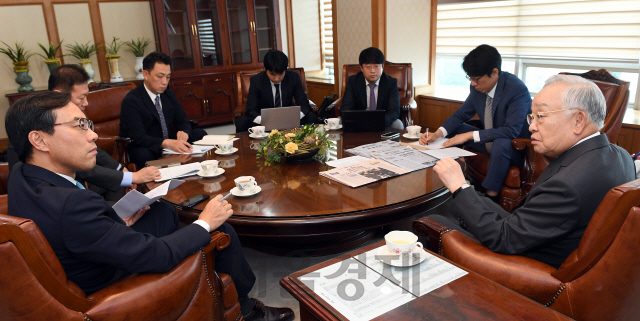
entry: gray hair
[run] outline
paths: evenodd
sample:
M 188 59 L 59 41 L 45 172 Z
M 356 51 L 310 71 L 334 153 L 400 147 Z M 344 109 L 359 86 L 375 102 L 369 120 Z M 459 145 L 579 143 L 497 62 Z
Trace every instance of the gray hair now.
M 579 76 L 558 74 L 550 77 L 545 83 L 544 87 L 557 82 L 563 83 L 570 86 L 562 95 L 563 108 L 577 108 L 583 110 L 586 114 L 590 122 L 597 126 L 599 130 L 603 127 L 607 111 L 605 98 L 598 86 L 592 81 L 586 79 Z

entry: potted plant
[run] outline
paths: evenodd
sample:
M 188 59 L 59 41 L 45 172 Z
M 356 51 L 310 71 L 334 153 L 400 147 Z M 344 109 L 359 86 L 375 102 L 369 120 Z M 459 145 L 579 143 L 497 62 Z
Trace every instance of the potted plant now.
M 143 37 L 136 40 L 131 40 L 123 43 L 128 47 L 127 51 L 131 52 L 135 57 L 136 63 L 134 67 L 136 74 L 136 79 L 144 79 L 142 72 L 142 62 L 145 55 L 145 51 L 146 47 L 150 44 L 150 40 Z
M 320 131 L 314 126 L 306 125 L 301 128 L 296 128 L 284 131 L 272 130 L 264 142 L 261 143 L 256 156 L 257 159 L 264 158 L 268 163 L 279 162 L 285 159 L 293 161 L 304 161 L 312 158 L 322 149 L 330 148 L 333 144 L 326 133 Z
M 44 51 L 45 55 L 39 54 L 38 55 L 45 59 L 44 61 L 47 65 L 50 72 L 54 71 L 60 64 L 60 59 L 58 58 L 63 56 L 55 56 L 60 47 L 63 41 L 60 41 L 55 47 L 50 41 L 48 47 L 48 48 L 38 42 L 38 46 Z
M 97 46 L 100 44 L 91 44 L 90 45 L 91 41 L 89 41 L 85 44 L 79 44 L 75 41 L 74 44 L 67 44 L 66 46 L 70 51 L 69 55 L 73 56 L 79 60 L 79 64 L 86 70 L 90 77 L 89 82 L 93 82 L 93 77 L 95 73 L 92 66 L 91 56 L 97 53 L 98 50 L 102 50 L 103 48 Z
M 106 51 L 106 58 L 109 65 L 110 73 L 110 82 L 112 83 L 119 82 L 123 82 L 123 79 L 120 73 L 118 64 L 120 56 L 118 53 L 123 44 L 118 38 L 114 36 L 111 43 L 107 44 Z
M 14 67 L 14 71 L 17 75 L 15 81 L 20 85 L 17 92 L 25 92 L 34 91 L 34 87 L 30 85 L 32 78 L 28 74 L 28 59 L 35 54 L 30 52 L 24 48 L 23 43 L 18 43 L 16 40 L 15 44 L 15 48 L 13 48 L 4 42 L 2 42 L 7 48 L 0 48 L 0 53 L 4 54 L 12 60 Z

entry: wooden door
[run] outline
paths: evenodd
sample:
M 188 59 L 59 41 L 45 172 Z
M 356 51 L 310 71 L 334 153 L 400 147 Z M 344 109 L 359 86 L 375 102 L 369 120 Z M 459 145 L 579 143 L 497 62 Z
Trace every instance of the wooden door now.
M 189 119 L 198 121 L 206 119 L 207 115 L 205 105 L 205 90 L 203 80 L 202 78 L 193 78 L 189 79 L 174 80 L 171 82 L 172 88 L 177 98 Z

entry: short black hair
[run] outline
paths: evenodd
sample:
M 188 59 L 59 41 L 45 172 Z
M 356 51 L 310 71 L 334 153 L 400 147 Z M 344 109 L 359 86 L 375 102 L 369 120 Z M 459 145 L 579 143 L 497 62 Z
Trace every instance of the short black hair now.
M 276 50 L 269 50 L 264 57 L 264 66 L 265 70 L 280 74 L 287 70 L 288 64 L 288 58 L 282 51 Z
M 360 55 L 359 56 L 359 65 L 368 64 L 384 64 L 385 60 L 385 57 L 381 50 L 372 46 L 361 51 Z
M 71 101 L 71 94 L 51 91 L 45 91 L 41 92 L 37 92 L 22 98 L 9 107 L 5 120 L 5 126 L 7 134 L 21 162 L 25 162 L 32 157 L 33 149 L 28 137 L 30 131 L 41 131 L 53 136 L 56 117 L 53 113 L 54 110 L 64 107 Z
M 84 68 L 78 65 L 74 64 L 67 64 L 59 67 L 52 71 L 50 76 L 48 80 L 48 91 L 58 90 L 62 92 L 71 92 L 74 86 L 80 84 L 89 83 L 90 77 Z
M 477 47 L 467 54 L 464 59 L 462 65 L 463 70 L 471 77 L 477 77 L 487 75 L 490 77 L 494 68 L 497 68 L 500 73 L 501 69 L 501 56 L 495 47 L 485 44 L 484 44 Z
M 156 63 L 159 62 L 163 64 L 168 65 L 172 68 L 172 59 L 166 54 L 161 52 L 155 51 L 146 56 L 143 60 L 143 70 L 146 70 L 147 72 L 151 72 L 155 66 Z

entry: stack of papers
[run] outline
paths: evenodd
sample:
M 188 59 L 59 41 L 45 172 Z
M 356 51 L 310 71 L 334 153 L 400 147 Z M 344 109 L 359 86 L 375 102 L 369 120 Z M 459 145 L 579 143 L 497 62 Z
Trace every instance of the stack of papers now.
M 384 161 L 372 158 L 368 160 L 354 164 L 337 168 L 319 173 L 321 175 L 337 181 L 351 187 L 357 187 L 378 181 L 380 180 L 397 176 L 407 173 L 408 171 L 402 168 L 395 166 Z
M 193 145 L 206 145 L 211 146 L 216 144 L 220 142 L 229 141 L 234 141 L 239 139 L 240 138 L 235 138 L 235 135 L 205 135 L 201 140 L 194 142 L 193 141 Z
M 167 182 L 144 194 L 134 190 L 128 193 L 115 204 L 113 206 L 114 211 L 118 214 L 118 216 L 124 219 L 128 218 L 140 209 L 151 204 L 160 198 L 166 195 L 166 193 L 185 182 L 181 180 L 172 180 Z
M 187 154 L 191 155 L 198 154 L 203 154 L 208 151 L 214 148 L 214 146 L 200 146 L 192 145 L 192 150 L 191 152 L 181 153 L 173 150 L 169 148 L 164 148 L 163 150 L 163 154 Z
M 183 177 L 195 175 L 201 170 L 201 165 L 198 161 L 194 163 L 191 163 L 183 165 L 164 168 L 159 169 L 161 174 L 161 178 L 155 181 L 157 182 L 164 181 L 170 179 Z
M 400 149 L 404 149 L 405 147 L 401 145 L 394 141 L 386 140 L 381 142 L 363 145 L 355 148 L 344 150 L 349 153 L 367 158 L 374 157 L 373 153 L 380 152 L 396 150 Z

